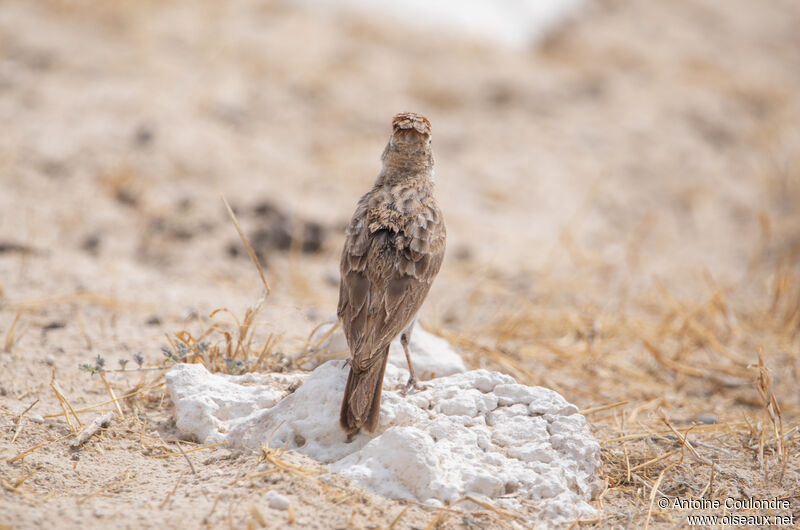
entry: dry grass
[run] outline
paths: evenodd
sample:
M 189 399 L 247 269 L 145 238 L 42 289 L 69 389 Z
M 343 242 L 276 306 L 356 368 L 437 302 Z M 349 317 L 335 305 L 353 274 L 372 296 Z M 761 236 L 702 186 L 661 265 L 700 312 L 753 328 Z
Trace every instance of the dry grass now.
M 472 293 L 477 305 L 492 299 L 499 310 L 485 325 L 466 323 L 469 335 L 438 326 L 435 330 L 463 349 L 472 365 L 499 369 L 526 383 L 552 387 L 584 407 L 592 429 L 601 441 L 606 488 L 597 502 L 603 516 L 597 521 L 580 523 L 587 526 L 680 524 L 688 512 L 665 510 L 652 506 L 656 496 L 713 499 L 736 498 L 789 499 L 797 509 L 799 405 L 797 389 L 800 289 L 796 251 L 778 260 L 772 272 L 762 264 L 744 284 L 721 288 L 705 273 L 708 295 L 701 300 L 680 299 L 658 282 L 618 312 L 605 311 L 589 303 L 586 308 L 557 302 L 560 292 L 542 292 L 538 303 L 513 292 L 500 293 L 495 283 L 488 283 Z M 754 298 L 751 285 L 769 285 L 768 293 Z
M 228 202 L 223 197 L 223 201 L 232 222 L 256 270 L 264 288 L 263 296 L 254 304 L 246 309 L 244 317 L 240 320 L 229 308 L 220 308 L 211 312 L 209 318 L 213 323 L 207 327 L 203 320 L 199 320 L 202 329 L 198 337 L 194 337 L 189 331 L 183 330 L 175 333 L 174 337 L 166 336 L 176 354 L 173 359 L 188 362 L 201 362 L 210 372 L 239 373 L 262 371 L 282 371 L 290 364 L 288 359 L 274 350 L 281 337 L 272 333 L 267 336 L 259 347 L 255 347 L 256 327 L 256 318 L 262 309 L 271 290 L 262 266 L 250 242 L 245 234 Z M 227 314 L 234 323 L 233 330 L 221 323 L 213 321 L 217 316 Z
M 275 349 L 280 340 L 280 336 L 270 332 L 263 340 L 257 340 L 256 318 L 264 305 L 263 298 L 245 310 L 245 315 L 240 319 L 227 308 L 219 308 L 210 313 L 208 320 L 199 320 L 201 330 L 195 337 L 189 330 L 181 330 L 166 338 L 173 347 L 174 356 L 171 360 L 186 362 L 200 362 L 210 371 L 237 374 L 258 371 L 284 371 L 289 363 L 288 359 Z M 220 315 L 228 315 L 230 322 L 220 322 L 216 320 Z

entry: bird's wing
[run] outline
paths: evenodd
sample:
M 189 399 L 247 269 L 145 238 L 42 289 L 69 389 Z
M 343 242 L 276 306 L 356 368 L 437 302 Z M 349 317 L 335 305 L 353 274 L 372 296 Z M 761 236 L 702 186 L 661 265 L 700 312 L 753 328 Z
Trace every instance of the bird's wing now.
M 349 226 L 341 262 L 341 280 L 338 313 L 342 321 L 346 337 L 352 353 L 352 367 L 359 371 L 367 369 L 376 359 L 378 352 L 406 328 L 420 308 L 441 265 L 445 249 L 446 230 L 440 211 L 434 203 L 423 205 L 418 215 L 405 221 L 399 231 L 368 224 L 367 203 L 362 199 Z

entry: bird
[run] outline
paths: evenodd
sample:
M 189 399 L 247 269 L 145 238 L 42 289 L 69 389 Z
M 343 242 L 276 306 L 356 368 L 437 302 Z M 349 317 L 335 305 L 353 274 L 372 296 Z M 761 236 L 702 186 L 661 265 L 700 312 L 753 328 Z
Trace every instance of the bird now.
M 391 343 L 399 334 L 409 368 L 410 377 L 404 389 L 421 388 L 417 383 L 408 347 L 416 317 L 442 264 L 446 245 L 446 229 L 443 217 L 434 195 L 434 160 L 431 144 L 431 122 L 421 114 L 406 112 L 393 116 L 391 135 L 381 157 L 382 167 L 371 189 L 361 197 L 347 229 L 340 265 L 341 277 L 337 312 L 350 350 L 349 372 L 340 411 L 340 426 L 350 436 L 362 428 L 373 433 L 379 422 L 383 379 Z

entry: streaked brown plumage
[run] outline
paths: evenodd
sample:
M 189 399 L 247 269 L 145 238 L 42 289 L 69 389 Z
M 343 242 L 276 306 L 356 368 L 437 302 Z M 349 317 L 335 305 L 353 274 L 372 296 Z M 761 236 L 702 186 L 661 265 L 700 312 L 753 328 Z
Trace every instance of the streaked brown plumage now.
M 383 167 L 372 189 L 361 198 L 347 230 L 341 261 L 341 278 L 338 311 L 351 353 L 350 369 L 341 409 L 340 423 L 345 432 L 352 433 L 363 427 L 372 433 L 379 423 L 382 383 L 391 341 L 400 334 L 410 369 L 409 386 L 416 384 L 408 350 L 408 342 L 415 318 L 441 265 L 445 249 L 446 230 L 441 213 L 433 196 L 433 157 L 431 149 L 431 128 L 428 119 L 416 113 L 400 113 L 393 118 L 393 133 L 382 155 Z

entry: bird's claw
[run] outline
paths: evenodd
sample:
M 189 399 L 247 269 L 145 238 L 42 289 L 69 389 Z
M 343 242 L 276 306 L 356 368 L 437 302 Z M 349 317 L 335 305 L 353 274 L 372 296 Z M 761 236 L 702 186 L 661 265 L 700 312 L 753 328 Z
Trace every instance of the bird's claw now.
M 417 382 L 417 380 L 413 377 L 409 377 L 407 383 L 401 388 L 400 393 L 401 395 L 406 396 L 410 391 L 412 389 L 419 391 L 425 390 L 427 388 L 425 386 Z

